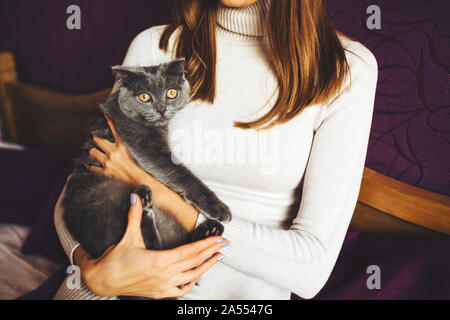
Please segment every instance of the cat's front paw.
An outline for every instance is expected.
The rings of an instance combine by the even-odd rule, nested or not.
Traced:
[[[192,236],[192,241],[195,241],[204,239],[210,236],[215,236],[222,235],[224,229],[223,225],[219,222],[215,220],[207,220],[202,223],[193,231]]]
[[[204,215],[210,219],[216,220],[224,222],[229,222],[231,219],[231,212],[228,206],[218,199],[218,198],[215,197],[210,199],[204,207],[205,208],[200,208]]]

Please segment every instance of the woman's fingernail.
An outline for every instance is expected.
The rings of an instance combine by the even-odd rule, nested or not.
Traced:
[[[131,201],[131,205],[135,205],[137,200],[137,199],[135,194],[131,194],[130,201]]]
[[[222,256],[218,258],[218,261],[220,261],[224,259],[225,257],[226,256]]]
[[[224,243],[222,247],[226,247],[230,245],[230,242],[228,241]]]
[[[222,238],[221,238],[217,240],[216,243],[217,244],[221,243],[221,241],[222,243],[224,239]]]

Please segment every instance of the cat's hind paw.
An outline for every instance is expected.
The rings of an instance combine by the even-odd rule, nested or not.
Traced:
[[[223,225],[219,222],[215,220],[207,220],[202,223],[193,231],[192,236],[192,241],[195,241],[204,239],[210,236],[217,236],[222,235],[224,229]]]
[[[152,199],[152,192],[150,188],[146,185],[140,185],[134,192],[140,197],[142,204],[143,212],[147,213],[151,208],[153,204]]]

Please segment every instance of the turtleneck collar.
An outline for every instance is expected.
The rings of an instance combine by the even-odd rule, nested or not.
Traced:
[[[217,16],[217,24],[222,28],[234,34],[244,36],[260,38],[264,37],[264,18],[269,6],[271,0],[259,0],[259,1],[251,5],[244,7],[229,7],[225,6],[219,1]]]

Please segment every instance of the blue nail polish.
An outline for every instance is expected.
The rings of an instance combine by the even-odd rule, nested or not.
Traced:
[[[230,242],[225,242],[222,247],[226,247],[230,245]]]
[[[130,201],[131,201],[131,205],[135,205],[137,200],[137,199],[135,194],[131,194]]]
[[[224,259],[225,257],[226,256],[222,256],[218,258],[218,261],[220,261]]]
[[[216,242],[217,244],[223,242],[224,239],[222,238],[218,239]]]

